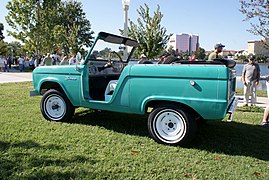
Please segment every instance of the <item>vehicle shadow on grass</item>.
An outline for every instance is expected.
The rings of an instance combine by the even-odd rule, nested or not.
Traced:
[[[147,125],[147,116],[143,115],[137,115],[121,113],[118,113],[106,111],[91,110],[89,109],[90,110],[85,110],[80,112],[76,112],[74,117],[70,123],[82,124],[94,126],[99,126],[116,131],[121,133],[140,136],[148,136]]]
[[[267,161],[269,160],[269,144],[267,140],[269,139],[269,129],[263,127],[259,125],[253,125],[235,122],[215,121],[212,121],[200,126],[197,133],[196,137],[193,141],[188,147],[208,151],[212,153],[223,153],[229,155],[234,155],[251,157]]]
[[[71,166],[74,164],[82,164],[86,162],[93,164],[97,163],[97,160],[91,158],[90,160],[87,156],[78,155],[72,156],[67,158],[63,156],[53,155],[53,151],[57,152],[63,150],[63,148],[57,145],[53,144],[45,145],[41,145],[33,141],[12,142],[0,141],[0,154],[2,154],[0,158],[0,179],[52,179],[52,177],[55,179],[71,179],[71,177],[76,177],[82,174],[88,175],[90,174],[94,179],[95,174],[85,169],[69,171],[62,172],[46,170],[45,166],[49,166],[62,167]],[[30,173],[26,173],[16,174],[20,171],[23,172],[34,168],[35,170]],[[43,154],[49,150],[51,153],[51,155]]]
[[[195,138],[186,148],[192,148],[207,151],[213,153],[223,153],[229,155],[234,155],[252,157],[262,160],[269,161],[269,144],[267,141],[269,138],[269,129],[263,127],[259,125],[253,125],[235,122],[215,121],[208,121],[207,123],[199,126],[198,131]],[[75,114],[75,117],[71,123],[75,123],[88,125],[95,126],[100,126],[110,130],[126,134],[144,136],[149,136],[147,126],[147,116],[142,116],[102,111],[86,110]]]

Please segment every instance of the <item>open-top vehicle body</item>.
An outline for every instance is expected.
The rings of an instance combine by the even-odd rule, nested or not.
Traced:
[[[76,107],[85,107],[95,109],[111,111],[122,113],[141,114],[149,113],[148,122],[148,126],[149,134],[158,142],[173,145],[178,144],[182,145],[188,143],[194,135],[196,130],[196,120],[200,118],[210,120],[220,120],[224,118],[227,113],[232,113],[236,105],[235,92],[236,77],[233,68],[235,62],[224,59],[210,62],[200,61],[191,62],[185,61],[169,64],[137,64],[129,62],[138,44],[135,40],[103,32],[100,32],[96,38],[85,59],[81,62],[75,65],[51,66],[43,66],[36,68],[33,72],[33,82],[34,90],[30,95],[43,95],[41,102],[41,111],[45,119],[53,121],[67,121],[71,119],[74,113]],[[125,49],[127,49],[127,59],[123,58]],[[101,42],[106,44],[98,44]]]

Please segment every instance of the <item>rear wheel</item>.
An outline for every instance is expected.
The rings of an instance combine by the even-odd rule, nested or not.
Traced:
[[[183,109],[181,109],[173,105],[167,105],[159,107],[158,107],[151,112],[148,119],[148,129],[151,136],[154,140],[160,143],[171,145],[185,145],[192,140],[196,132],[197,127],[194,119],[189,112]]]
[[[42,97],[40,106],[43,117],[48,120],[53,121],[67,121],[71,119],[74,114],[75,109],[74,107],[66,96],[57,90],[51,89],[52,90],[48,90]]]

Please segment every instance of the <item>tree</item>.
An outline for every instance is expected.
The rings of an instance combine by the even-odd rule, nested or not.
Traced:
[[[73,0],[66,1],[56,0],[27,0],[29,1],[21,0],[11,0],[7,5],[8,14],[6,17],[7,23],[15,30],[7,32],[15,38],[21,40],[30,53],[34,52],[43,54],[57,50],[64,49],[67,53],[71,49],[74,51],[78,51],[84,44],[87,48],[91,42],[93,32],[90,31],[91,27],[90,22],[86,18],[85,14],[82,9],[82,4]]]
[[[0,55],[4,55],[7,51],[7,43],[5,43],[3,39],[4,39],[3,32],[2,32],[4,29],[4,27],[2,23],[0,23]]]
[[[6,55],[7,51],[8,53],[7,43],[3,41],[5,40],[0,40],[0,54],[1,56]]]
[[[206,55],[205,53],[205,49],[204,49],[200,47],[199,47],[196,53],[198,59],[205,59]]]
[[[4,39],[5,38],[3,34],[4,26],[1,22],[0,25],[0,41]]]
[[[82,5],[80,2],[74,1],[66,1],[61,3],[59,10],[60,11],[59,18],[58,26],[54,28],[56,42],[58,43],[65,52],[69,52],[70,50],[74,53],[80,50],[83,46],[88,47],[90,47],[93,41],[93,31],[91,31],[91,26],[90,21],[86,19],[86,15],[83,11]]]
[[[255,35],[259,35],[266,39],[269,38],[269,12],[268,14],[269,8],[269,1],[267,0],[240,0],[241,5],[240,12],[245,15],[245,21],[250,21],[251,27],[252,28],[248,30],[249,32],[254,34]],[[268,42],[264,41],[264,45],[268,47],[269,47]]]
[[[109,56],[107,55],[111,52],[111,48],[106,47],[106,48],[100,51],[99,53],[101,57],[102,57]]]
[[[242,63],[245,61],[247,61],[247,57],[244,55],[240,55],[237,60]]]
[[[167,53],[173,56],[176,56],[176,52],[173,48],[173,46],[171,46],[167,49]]]
[[[172,34],[168,35],[166,34],[166,30],[165,28],[161,26],[161,21],[164,15],[160,12],[160,8],[159,4],[152,18],[150,15],[150,11],[149,8],[147,4],[144,4],[144,7],[140,6],[140,7],[137,11],[140,17],[140,18],[137,19],[137,24],[130,20],[130,26],[128,29],[128,33],[129,37],[130,37],[137,40],[139,44],[139,46],[137,50],[140,55],[145,54],[146,55],[148,59],[153,59],[157,57],[166,47],[168,41],[171,35]]]
[[[8,31],[9,35],[10,35],[19,40],[23,42],[28,49],[28,50],[32,52],[36,51],[38,54],[38,50],[44,53],[48,51],[53,41],[51,34],[53,25],[56,18],[56,10],[58,6],[61,1],[59,0],[44,1],[38,0],[31,0],[27,1],[21,0],[11,0],[6,7],[8,11],[8,15],[6,16],[6,20],[9,25],[15,30],[13,31]]]
[[[7,43],[9,44],[7,45],[9,50],[8,51],[8,55],[13,57],[17,57],[23,54],[25,54],[25,52],[23,50],[25,47],[22,46],[20,42],[16,41],[12,41],[14,42]]]

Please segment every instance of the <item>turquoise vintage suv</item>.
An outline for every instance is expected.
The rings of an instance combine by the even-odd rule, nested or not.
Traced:
[[[222,120],[228,112],[231,116],[236,105],[237,101],[235,94],[236,79],[234,70],[235,62],[230,60],[219,59],[214,61],[179,61],[168,64],[159,63],[143,64],[132,63],[132,55],[135,54],[135,48],[139,45],[137,41],[127,38],[103,32],[100,32],[96,38],[85,59],[83,59],[78,55],[76,65],[67,65],[41,66],[35,69],[32,74],[34,91],[29,92],[31,96],[38,95],[43,95],[40,106],[43,117],[51,121],[68,121],[72,118],[77,107],[85,107],[94,109],[134,114],[148,114],[148,128],[150,136],[157,142],[172,145],[185,145],[194,137],[196,130],[197,119],[216,120]]]

